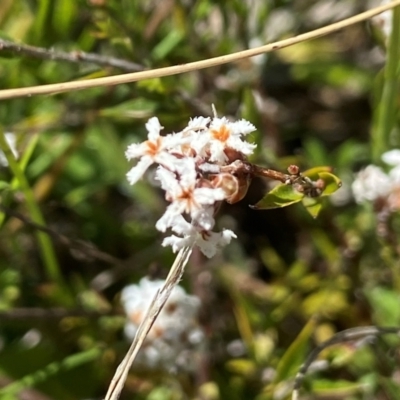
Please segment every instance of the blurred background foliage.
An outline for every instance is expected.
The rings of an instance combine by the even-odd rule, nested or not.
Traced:
[[[145,180],[130,188],[124,176],[130,167],[123,154],[128,144],[145,139],[145,121],[155,114],[168,132],[183,129],[190,117],[211,115],[211,103],[220,115],[251,120],[258,130],[250,139],[260,145],[251,162],[283,171],[294,162],[304,169],[319,165],[330,165],[344,184],[314,221],[300,205],[278,210],[258,211],[250,209],[268,189],[268,182],[256,179],[242,202],[222,208],[218,223],[237,232],[238,238],[221,254],[209,261],[194,253],[182,285],[202,300],[200,320],[208,341],[195,372],[174,374],[137,371],[130,373],[122,399],[287,399],[290,395],[294,376],[312,348],[341,330],[367,325],[400,326],[400,290],[399,249],[396,241],[387,241],[377,234],[377,220],[372,207],[356,205],[349,190],[355,172],[372,161],[371,137],[384,84],[385,47],[370,23],[359,23],[336,33],[270,54],[191,73],[118,86],[3,101],[0,108],[0,130],[15,134],[19,163],[1,168],[0,297],[0,399],[65,400],[103,397],[115,369],[129,347],[121,332],[125,321],[119,301],[120,289],[144,276],[164,278],[174,258],[169,249],[160,247],[162,236],[153,228],[166,205],[150,171]],[[144,69],[176,65],[238,51],[314,29],[365,10],[377,2],[361,0],[267,0],[167,0],[163,1],[103,0],[2,0],[0,8],[0,37],[5,40],[77,55],[81,51],[116,59],[130,61],[122,68],[91,62],[70,62],[0,49],[0,87],[4,89],[104,76]],[[306,379],[303,399],[400,399],[399,339],[388,337],[333,346],[323,351]],[[399,136],[393,135],[392,142],[384,141],[383,151],[399,145]],[[394,237],[398,237],[400,226],[395,218],[392,226]],[[48,233],[37,230],[37,224],[49,229]],[[396,108],[399,99],[397,92],[392,105]]]

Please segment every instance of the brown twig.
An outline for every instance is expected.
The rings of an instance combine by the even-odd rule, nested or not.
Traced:
[[[104,56],[92,53],[87,53],[80,50],[77,50],[69,52],[65,52],[52,49],[48,49],[24,44],[21,44],[6,40],[0,38],[0,53],[3,51],[9,51],[26,56],[47,60],[56,60],[65,61],[73,63],[91,63],[104,66],[118,68],[127,72],[136,72],[145,70],[144,67],[136,63],[130,61],[109,56]]]
[[[36,223],[22,214],[0,204],[0,210],[8,215],[18,219],[23,222],[26,226],[45,233],[54,239],[73,250],[76,256],[80,255],[80,256],[90,260],[95,259],[111,264],[121,265],[125,262],[107,253],[100,251],[94,244],[80,240],[75,239],[71,239],[49,228]]]

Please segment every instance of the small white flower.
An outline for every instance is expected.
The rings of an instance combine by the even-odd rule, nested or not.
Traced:
[[[225,149],[230,148],[235,150],[245,155],[249,155],[252,154],[256,145],[242,140],[241,136],[249,134],[251,132],[255,131],[255,127],[250,123],[244,120],[233,122],[228,121],[225,117],[220,118],[214,118],[211,123],[209,130],[196,141],[194,141],[193,146],[200,154],[204,153],[206,151],[210,153],[210,161],[216,162],[223,165],[228,159],[228,158],[224,151]]]
[[[354,197],[357,203],[362,203],[365,201],[374,201],[381,197],[387,196],[390,191],[392,187],[392,183],[389,177],[382,169],[378,167],[373,165],[369,165],[363,170],[358,173],[356,178],[352,185],[352,189]]]
[[[127,177],[130,184],[136,183],[153,163],[157,163],[165,166],[173,170],[176,165],[176,157],[169,153],[167,150],[177,144],[177,138],[170,135],[164,137],[159,135],[162,128],[157,117],[153,117],[147,122],[146,127],[148,131],[148,140],[139,144],[131,144],[126,151],[126,156],[128,160],[140,158],[140,162],[128,172]]]
[[[157,170],[156,178],[161,182],[162,188],[166,190],[166,197],[171,203],[167,208],[164,214],[159,220],[156,225],[157,229],[164,232],[167,228],[171,227],[177,217],[184,213],[188,214],[193,218],[206,206],[210,205],[222,200],[226,197],[225,193],[222,189],[206,187],[196,187],[197,181],[193,159],[187,159],[185,173],[181,175],[180,180],[176,179],[175,174],[161,167]]]
[[[190,119],[187,128],[184,129],[184,131],[195,131],[204,130],[208,129],[208,124],[210,123],[211,119],[208,117],[197,117]]]
[[[384,153],[381,158],[382,158],[382,161],[386,163],[388,165],[395,167],[400,165],[400,150],[396,149],[394,149]]]
[[[172,235],[164,239],[162,246],[171,246],[174,252],[176,252],[185,247],[190,247],[196,245],[199,247],[203,254],[210,258],[214,256],[219,248],[229,244],[232,238],[236,238],[236,235],[230,230],[225,229],[221,232],[217,232],[207,231],[197,228],[192,224],[188,222],[182,217],[176,219],[174,226],[173,224],[172,230],[183,237]]]

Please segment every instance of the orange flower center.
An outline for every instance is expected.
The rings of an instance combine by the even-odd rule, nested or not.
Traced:
[[[147,154],[153,156],[157,154],[161,145],[161,137],[160,137],[155,141],[147,140],[145,143],[147,147]]]
[[[230,132],[226,125],[222,125],[219,130],[211,130],[211,132],[214,138],[222,142],[226,142],[228,139],[230,135]]]

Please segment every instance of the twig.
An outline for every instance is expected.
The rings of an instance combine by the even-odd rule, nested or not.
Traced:
[[[107,253],[101,251],[92,243],[86,242],[81,240],[71,239],[47,227],[33,221],[24,215],[0,204],[0,210],[13,217],[18,219],[28,226],[38,231],[44,232],[54,239],[73,250],[82,254],[91,259],[96,259],[107,263],[119,265],[124,263],[123,261]]]
[[[312,363],[324,349],[336,344],[352,341],[369,336],[380,336],[388,334],[395,334],[400,335],[400,327],[389,327],[381,328],[374,326],[368,326],[364,327],[354,328],[345,330],[336,334],[328,340],[317,346],[309,355],[306,360],[301,366],[295,378],[292,396],[292,400],[299,400],[299,392],[308,369]]]
[[[58,51],[53,49],[48,49],[24,44],[20,44],[0,38],[0,52],[7,50],[25,56],[48,60],[59,60],[74,63],[80,63],[85,62],[105,66],[118,68],[125,71],[132,72],[143,71],[145,67],[127,60],[117,58],[108,56],[104,56],[92,53],[87,53],[80,50],[69,52]]]
[[[352,17],[295,37],[279,41],[259,47],[208,59],[180,65],[132,73],[94,79],[68,82],[54,84],[35,86],[25,88],[9,89],[0,91],[0,99],[5,99],[42,94],[60,93],[68,91],[79,90],[96,87],[109,86],[149,79],[174,75],[212,67],[237,61],[254,56],[288,47],[299,43],[329,34],[333,32],[368,19],[385,11],[400,5],[400,0],[395,0],[387,4],[372,9]]]
[[[106,395],[105,400],[117,400],[119,397],[125,383],[129,371],[135,358],[139,351],[156,319],[169,297],[175,287],[179,282],[182,276],[190,255],[192,251],[192,247],[187,247],[180,250],[173,264],[162,288],[157,292],[152,301],[143,320],[140,325],[133,341],[126,355],[121,363],[118,367],[110,384]]]

